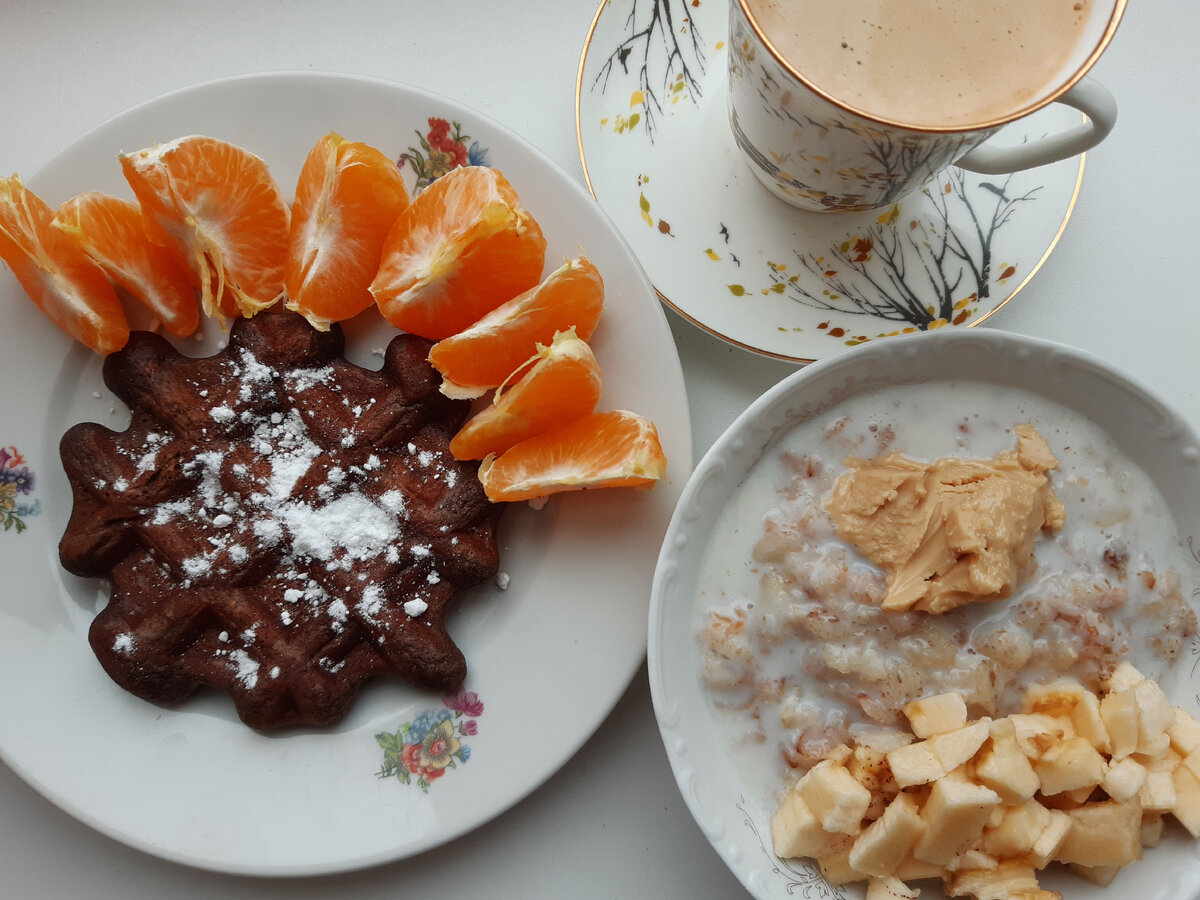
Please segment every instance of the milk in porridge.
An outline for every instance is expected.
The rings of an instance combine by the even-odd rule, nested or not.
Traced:
[[[1031,394],[966,381],[892,387],[854,397],[787,433],[767,451],[719,515],[700,578],[697,630],[701,648],[701,675],[723,729],[750,785],[773,797],[828,751],[862,730],[904,726],[901,708],[912,700],[950,690],[963,694],[972,717],[1016,712],[1024,686],[1071,677],[1093,690],[1122,658],[1160,682],[1189,646],[1197,627],[1190,603],[1197,569],[1157,488],[1101,429],[1064,406]],[[989,458],[1016,445],[1014,426],[1027,423],[1038,429],[1060,464],[1050,475],[1053,490],[1066,509],[1062,531],[1040,534],[1034,545],[1036,564],[1006,600],[976,604],[939,615],[881,610],[885,577],[837,536],[823,502],[850,457],[869,458],[893,451],[924,461],[946,456]]]

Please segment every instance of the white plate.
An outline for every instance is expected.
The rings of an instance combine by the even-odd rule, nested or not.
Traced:
[[[794,209],[768,193],[752,175],[734,143],[727,119],[727,2],[607,0],[600,7],[585,43],[576,88],[576,115],[579,146],[589,188],[636,250],[662,299],[695,324],[730,343],[774,358],[804,362],[836,355],[869,340],[949,325],[970,326],[984,320],[1011,299],[1036,273],[1063,233],[1082,179],[1083,156],[1009,176],[983,176],[948,167],[927,186],[890,207],[867,213],[812,213]],[[1079,112],[1056,104],[1005,129],[994,141],[1013,144],[1078,122]]]
[[[419,853],[476,827],[527,795],[562,765],[601,723],[634,675],[644,656],[646,615],[657,548],[692,462],[690,424],[681,369],[661,306],[632,253],[582,187],[506,129],[447,99],[395,84],[350,77],[303,73],[236,78],[187,89],[131,110],[92,132],[25,181],[53,205],[82,190],[99,189],[130,197],[116,154],[195,132],[240,143],[265,159],[288,196],[309,148],[331,129],[396,155],[419,146],[430,116],[459,122],[473,154],[504,171],[548,236],[547,266],[586,251],[606,279],[606,310],[592,342],[606,378],[600,408],[633,408],[656,421],[669,462],[668,479],[651,492],[605,491],[554,498],[541,512],[520,504],[508,510],[500,528],[502,568],[512,579],[507,592],[489,585],[464,599],[447,623],[471,670],[465,686],[484,706],[458,715],[435,697],[393,682],[367,685],[347,719],[334,729],[263,736],[239,723],[226,696],[197,697],[175,708],[161,708],[126,694],[106,677],[89,649],[85,633],[100,601],[100,584],[68,576],[57,564],[57,547],[72,501],[57,455],[58,438],[72,423],[89,420],[122,429],[129,416],[101,383],[99,359],[61,334],[27,299],[8,271],[0,271],[0,359],[5,387],[0,399],[0,446],[10,448],[1,470],[11,483],[22,468],[33,474],[0,535],[0,683],[0,754],[22,777],[63,809],[118,840],[163,857],[207,868],[253,874],[311,874],[362,867]],[[426,709],[450,714],[471,755],[422,790],[417,778],[380,777],[385,754],[375,735],[394,732]],[[370,310],[348,325],[352,360],[376,369],[381,361],[373,352],[395,334]]]
[[[870,344],[846,355],[814,364],[788,377],[755,401],[714,444],[696,467],[669,526],[656,572],[651,603],[648,660],[654,707],[668,756],[682,793],[698,824],[734,874],[757,898],[862,898],[863,886],[830,887],[810,860],[782,860],[773,854],[769,824],[777,808],[764,787],[770,780],[729,747],[728,726],[723,731],[699,675],[698,624],[713,598],[701,598],[697,580],[716,519],[745,478],[784,433],[846,402],[893,385],[936,383],[952,403],[951,383],[968,379],[982,383],[994,397],[1016,388],[1060,404],[1095,422],[1149,476],[1167,500],[1182,538],[1194,554],[1190,571],[1181,572],[1183,595],[1195,603],[1200,584],[1200,561],[1193,538],[1200,537],[1200,440],[1185,421],[1144,387],[1101,360],[1061,345],[986,329],[975,328]],[[1188,841],[1182,829],[1172,825],[1159,848],[1146,851],[1146,860],[1127,867],[1109,892],[1060,872],[1041,878],[1044,887],[1064,891],[1069,898],[1138,897],[1144,900],[1167,900],[1195,896],[1200,875],[1200,841]],[[1200,715],[1200,639],[1194,637],[1163,683],[1171,701]],[[940,895],[923,881],[921,897]]]

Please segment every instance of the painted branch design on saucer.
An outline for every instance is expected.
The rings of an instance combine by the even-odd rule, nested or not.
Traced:
[[[790,297],[823,312],[863,315],[898,324],[898,328],[876,336],[885,336],[966,323],[991,296],[993,283],[1002,286],[1018,274],[1018,265],[1002,262],[997,266],[992,252],[998,231],[1010,221],[1020,204],[1034,201],[1041,187],[1031,187],[1018,197],[1007,194],[1009,178],[1000,184],[981,183],[982,192],[968,191],[962,170],[947,170],[944,180],[923,189],[933,215],[904,216],[905,201],[897,202],[864,228],[825,253],[793,251],[795,257],[811,279],[792,274],[785,264],[767,263],[769,285],[761,291],[783,291]],[[848,335],[844,328],[818,325],[818,329],[851,345],[871,339],[867,334]],[[960,206],[973,228],[951,227],[951,203]]]
[[[642,125],[642,131],[652,143],[659,120],[669,107],[686,98],[695,103],[704,91],[702,82],[706,69],[705,45],[699,28],[691,17],[688,0],[632,0],[618,42],[605,48],[609,51],[592,80],[591,89],[606,95],[610,82],[615,81],[625,87],[631,78],[636,85],[630,94],[629,108],[606,117],[603,124],[617,133],[633,132]]]

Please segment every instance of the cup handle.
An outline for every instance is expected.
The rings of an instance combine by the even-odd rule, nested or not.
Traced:
[[[1090,77],[1085,77],[1056,100],[1084,113],[1089,120],[1064,132],[1016,147],[1004,148],[990,147],[985,144],[974,148],[954,163],[958,167],[982,174],[1003,174],[1057,162],[1087,151],[1101,142],[1113,128],[1117,115],[1117,105],[1112,93]]]

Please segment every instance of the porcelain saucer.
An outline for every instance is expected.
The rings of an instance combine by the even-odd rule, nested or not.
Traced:
[[[788,206],[762,188],[740,156],[728,127],[726,101],[728,16],[726,0],[604,0],[583,48],[576,89],[576,128],[588,188],[636,252],[662,300],[687,319],[725,341],[770,357],[804,363],[835,355],[869,340],[944,327],[972,326],[990,317],[1029,283],[1061,237],[1074,206],[1084,171],[1084,157],[1009,175],[978,175],[950,166],[923,189],[884,209],[861,213],[809,213]],[[1079,112],[1056,104],[1006,128],[992,140],[1002,144],[1020,143],[1075,123]]]

